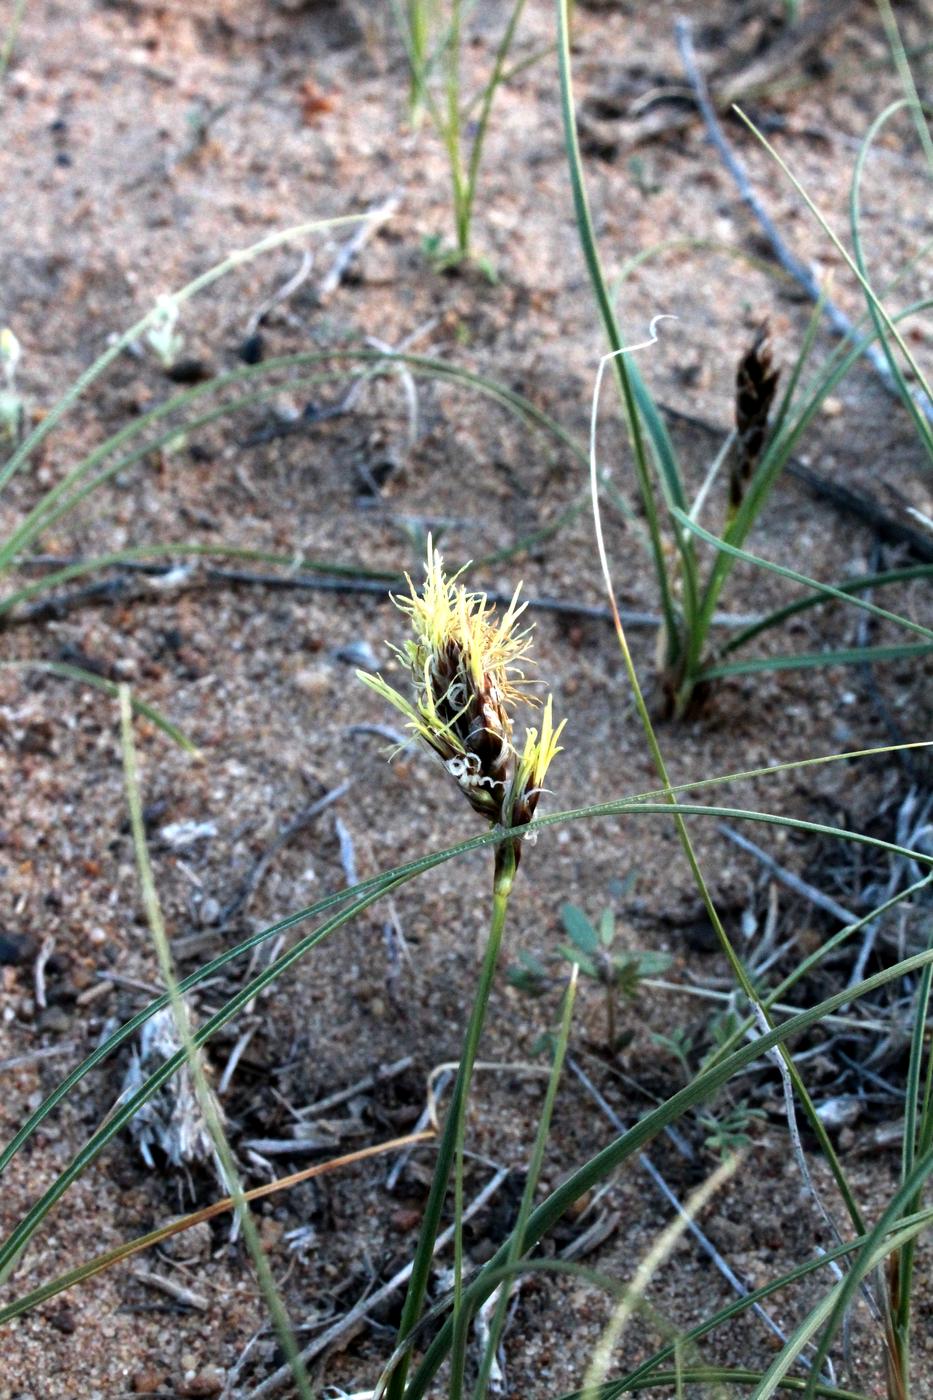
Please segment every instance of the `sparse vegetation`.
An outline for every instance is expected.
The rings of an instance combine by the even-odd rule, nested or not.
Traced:
[[[617,181],[668,210],[678,152],[632,153],[597,177],[580,152],[568,0],[557,0],[554,32],[518,0],[493,15],[460,0],[398,0],[381,37],[406,49],[411,141],[426,116],[441,141],[453,188],[454,245],[427,244],[436,267],[484,266],[489,276],[405,288],[432,317],[378,337],[331,298],[354,267],[361,301],[391,282],[358,242],[299,306],[312,258],[248,319],[250,353],[180,391],[163,384],[203,330],[186,311],[194,295],[239,272],[233,305],[203,313],[241,327],[253,260],[300,239],[320,251],[356,214],[269,233],[161,297],[101,351],[38,342],[44,323],[24,296],[0,333],[0,751],[11,775],[0,852],[10,893],[0,919],[11,1050],[0,1267],[0,1393],[54,1393],[22,1369],[42,1328],[64,1338],[85,1393],[101,1393],[71,1335],[86,1322],[102,1337],[90,1278],[173,1295],[172,1331],[210,1348],[210,1368],[153,1361],[146,1305],[130,1299],[142,1370],[113,1353],[107,1384],[137,1393],[338,1396],[365,1400],[509,1396],[604,1400],[631,1394],[920,1400],[931,1382],[924,1277],[933,1168],[933,792],[930,781],[929,387],[923,369],[925,298],[902,291],[927,250],[875,248],[864,191],[871,158],[900,114],[910,138],[898,181],[933,151],[911,50],[887,0],[869,37],[889,46],[899,90],[858,140],[849,196],[851,253],[788,166],[767,166],[808,202],[867,311],[832,350],[822,346],[822,298],[805,325],[795,307],[746,305],[715,349],[731,362],[733,424],[709,459],[675,425],[724,395],[663,359],[693,303],[643,309],[627,278],[604,272]],[[479,191],[500,87],[557,54],[540,130],[557,141],[558,92],[578,249],[565,241],[560,263],[582,256],[609,353],[585,345],[585,390],[534,377],[518,321],[545,306],[573,358],[585,291],[562,264],[534,287],[526,216],[511,272],[473,234],[497,226]],[[833,424],[888,390],[906,508],[856,547],[836,524],[816,530],[785,489],[797,456],[819,441],[835,484],[865,465],[867,429]],[[740,21],[742,64],[766,59],[756,101],[768,96],[774,43],[806,62],[807,9],[786,0]],[[7,86],[52,18],[16,5],[0,65]],[[43,674],[95,686],[118,703],[90,725],[69,687],[38,694]],[[123,1276],[116,1267],[198,1228],[205,1248]],[[212,567],[239,612],[169,590]],[[59,397],[36,390],[58,353],[84,365]],[[653,78],[624,119],[690,94]],[[330,118],[337,97],[304,84],[301,122]],[[623,434],[598,412],[604,372],[619,388]],[[374,34],[357,24],[367,58],[329,60],[363,88]],[[313,7],[277,15],[307,41],[324,22]],[[67,864],[49,876],[50,812],[64,833]],[[155,567],[141,594],[110,594],[107,582]],[[277,307],[281,352],[270,356],[256,330]],[[87,1300],[87,1318],[47,1310],[60,1294]],[[411,274],[415,223],[390,248]],[[43,933],[18,966],[18,919]],[[302,841],[277,886],[261,887],[288,847]],[[600,44],[599,15],[580,9],[579,32]],[[440,327],[445,353],[412,347]],[[868,346],[881,381],[857,377]],[[361,757],[373,733],[391,752]],[[555,193],[534,175],[534,202]],[[471,96],[463,73],[488,75]]]

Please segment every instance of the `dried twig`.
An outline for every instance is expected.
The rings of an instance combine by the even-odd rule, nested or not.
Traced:
[[[742,1297],[746,1297],[750,1290],[738,1277],[694,1220],[689,1218],[687,1227],[697,1242],[732,1288]],[[566,1056],[566,1064],[598,1106],[613,1128],[621,1135],[626,1131],[625,1125],[586,1074],[571,1056]],[[653,1163],[644,1153],[638,1153],[637,1161],[669,1204],[682,1216],[686,1214],[683,1206]],[[786,1337],[778,1325],[758,1302],[752,1305],[755,1312],[773,1334],[785,1343]]]
[[[800,21],[785,28],[760,56],[749,62],[742,55],[738,68],[714,73],[710,80],[713,104],[720,111],[727,110],[732,104],[758,95],[789,69],[799,66],[820,41],[848,18],[854,6],[854,0],[824,0]],[[692,106],[686,106],[692,95],[689,88],[673,82],[651,88],[631,102],[626,102],[623,94],[611,90],[595,95],[587,105],[622,116],[626,120],[592,122],[589,116],[581,118],[581,135],[590,124],[598,143],[610,154],[621,148],[627,150],[642,146],[644,142],[689,127],[694,121]]]
[[[240,1035],[231,1052],[217,1086],[217,1096],[222,1097],[227,1091],[239,1060],[259,1027],[260,1023],[257,1019]]]
[[[131,1274],[138,1282],[157,1289],[187,1306],[200,1311],[206,1311],[209,1307],[209,1300],[201,1294],[196,1293],[169,1277],[141,1269],[134,1269]]]
[[[322,305],[336,291],[356,257],[381,226],[395,215],[401,203],[401,193],[396,191],[384,200],[368,208],[363,221],[354,232],[340,247],[330,269],[318,286],[318,300]]]
[[[34,968],[35,999],[37,1007],[45,1009],[47,1005],[45,979],[45,971],[47,964],[55,949],[55,938],[50,933],[43,941],[36,958]]]
[[[338,815],[335,819],[335,829],[339,845],[340,860],[343,868],[347,887],[352,888],[360,882],[356,864],[355,847],[352,835],[346,825]]]
[[[345,1088],[296,1111],[298,1117],[311,1117],[319,1115],[361,1094],[368,1092],[381,1083],[387,1082],[405,1073],[414,1063],[414,1056],[408,1055],[389,1064],[384,1065]]]
[[[756,218],[771,246],[778,263],[799,283],[814,302],[822,302],[824,314],[838,334],[853,341],[857,340],[857,330],[854,324],[822,291],[812,271],[787,247],[774,222],[752,187],[746,168],[725,138],[694,53],[691,24],[687,18],[680,18],[676,26],[677,42],[684,68],[707,127],[708,136],[738,188],[740,196]],[[899,398],[900,391],[885,357],[877,345],[871,344],[863,351],[887,390]],[[913,391],[913,398],[928,420],[933,421],[933,405],[922,392]]]
[[[247,339],[255,335],[270,311],[297,291],[307,279],[313,267],[314,257],[310,251],[304,250],[299,268],[281,287],[262,303],[252,314],[247,324],[245,332]]]
[[[22,1068],[39,1061],[65,1055],[77,1051],[79,1047],[76,1042],[66,1042],[52,1046],[39,1048],[20,1055],[0,1060],[0,1072]]]
[[[408,1280],[412,1271],[412,1264],[408,1263],[385,1284],[363,1298],[338,1320],[301,1351],[301,1358],[304,1363],[310,1362],[363,1320],[372,1309],[399,1290]],[[509,1174],[508,1169],[499,1169],[464,1211],[462,1219],[465,1223],[484,1207],[498,1190]],[[287,1364],[278,1369],[250,1393],[250,1400],[258,1400],[275,1392],[291,1377],[291,1369]],[[437,1237],[433,1251],[435,1255],[448,1244],[453,1237],[455,1226],[451,1225]]]

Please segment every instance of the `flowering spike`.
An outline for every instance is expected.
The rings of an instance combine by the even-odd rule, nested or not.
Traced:
[[[392,598],[396,606],[410,618],[414,637],[393,650],[410,672],[415,700],[408,700],[380,677],[357,671],[358,676],[405,715],[410,729],[437,753],[474,808],[493,823],[516,824],[531,821],[549,764],[559,750],[558,742],[565,720],[554,728],[551,696],[544,707],[540,731],[528,730],[520,757],[512,741],[514,711],[519,703],[535,704],[521,665],[530,662],[530,628],[520,629],[518,623],[528,604],[519,602],[520,583],[503,615],[498,619],[485,594],[471,592],[458,581],[461,571],[449,578],[444,574],[442,560],[429,537],[424,582],[419,592],[407,575],[409,594]]]

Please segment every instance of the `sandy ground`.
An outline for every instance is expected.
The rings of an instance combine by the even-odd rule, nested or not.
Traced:
[[[29,5],[2,94],[0,314],[24,347],[19,383],[35,419],[154,298],[278,227],[360,211],[398,192],[401,204],[326,300],[317,293],[347,231],[315,238],[312,274],[264,323],[266,356],[401,341],[504,383],[584,439],[595,364],[604,348],[573,226],[552,53],[519,74],[496,102],[476,212],[476,244],[500,278],[433,273],[421,241],[450,227],[446,166],[431,130],[407,125],[404,54],[382,7],[111,3]],[[143,720],[137,734],[152,856],[175,955],[183,972],[336,888],[478,832],[479,823],[427,754],[385,759],[385,739],[353,727],[395,723],[353,670],[389,662],[404,625],[382,594],[270,588],[274,566],[251,560],[239,582],[199,563],[183,578],[128,577],[121,588],[4,629],[4,658],[65,660],[126,682],[180,726],[204,755],[196,765]],[[273,405],[253,405],[151,452],[42,535],[34,554],[88,557],[151,541],[225,545],[387,571],[416,570],[428,528],[451,561],[483,558],[554,522],[586,485],[571,454],[463,388],[419,378],[414,444],[404,381],[370,384],[349,413],[256,443],[308,403],[336,403],[346,382],[295,388],[293,370]],[[594,217],[610,280],[634,253],[675,240],[631,274],[619,296],[623,323],[637,336],[658,311],[677,313],[642,366],[661,402],[719,429],[720,437],[673,417],[670,428],[697,484],[729,423],[736,361],[767,314],[785,379],[811,314],[796,290],[719,245],[763,257],[761,238],[696,119],[656,139],[607,150],[621,103],[684,80],[672,33],[677,13],[693,12],[700,63],[742,71],[771,36],[758,5],[579,5],[574,60]],[[309,955],[210,1043],[216,1083],[245,1029],[252,1033],[222,1096],[231,1141],[249,1186],[412,1129],[433,1068],[456,1058],[489,914],[489,853],[474,852],[401,889]],[[0,924],[4,996],[0,1046],[6,1138],[69,1068],[160,989],[128,837],[114,702],[36,671],[0,676]],[[693,992],[730,986],[687,867],[665,820],[643,816],[556,827],[526,852],[507,931],[507,963],[523,948],[547,958],[561,941],[561,903],[617,910],[621,946],[670,953],[669,989],[645,988],[619,1012],[624,1045],[606,1054],[602,989],[582,985],[570,1054],[626,1124],[681,1087],[683,1071],[653,1037],[681,1032],[708,1048],[713,1004]],[[266,1313],[242,1245],[221,1217],[189,1247],[186,1237],[52,1299],[10,1325],[0,1361],[0,1397],[89,1397],[249,1394],[282,1359],[267,1331],[232,1375]],[[656,786],[607,619],[587,512],[544,543],[470,573],[475,586],[578,606],[578,612],[533,608],[539,674],[569,722],[546,808],[564,809]],[[700,717],[658,731],[675,782],[929,734],[930,663],[769,673],[722,682]],[[268,1199],[256,1211],[263,1241],[302,1343],[392,1276],[410,1256],[433,1158],[422,1148],[392,1179],[387,1159],[352,1166]],[[869,119],[899,93],[873,7],[862,5],[749,104],[831,220],[844,228],[849,174]],[[718,1101],[721,1116],[742,1101],[760,1110],[742,1166],[702,1216],[706,1236],[751,1287],[831,1243],[790,1152],[777,1072],[763,1066]],[[557,1001],[529,999],[501,978],[493,994],[470,1124],[468,1199],[503,1165],[509,1178],[467,1230],[469,1260],[485,1260],[513,1221],[543,1093],[536,1045]],[[30,1246],[5,1292],[10,1298],[220,1193],[210,1169],[149,1168],[125,1132],[80,1177]],[[930,479],[908,420],[865,365],[846,378],[800,447],[800,460],[905,519],[904,502],[930,510]],[[839,1054],[860,1044],[887,1085],[834,1135],[864,1213],[873,1220],[897,1183],[907,1012],[892,998],[887,1031],[819,1048],[802,1062],[817,1103],[856,1081]],[[608,1312],[606,1297],[579,1279],[537,1276],[523,1287],[505,1344],[506,1394],[536,1400],[577,1386]],[[732,785],[724,801],[891,836],[908,789],[923,790],[926,769],[883,757]],[[177,391],[146,350],[120,356],[2,497],[0,537],[93,445]],[[695,822],[697,848],[728,930],[749,957],[767,926],[787,948],[777,976],[839,925],[773,881],[709,821]],[[910,557],[789,477],[779,483],[752,544],[764,556],[831,580]],[[864,201],[868,263],[883,284],[930,234],[917,141],[899,118],[868,163]],[[2,1219],[11,1228],[114,1105],[128,1062],[123,1051],[90,1075],[38,1131],[4,1176]],[[595,1226],[584,1260],[625,1281],[671,1214],[642,1168],[631,1162],[546,1245],[555,1254]],[[300,247],[277,249],[191,303],[182,316],[185,353],[207,372],[236,370],[253,312],[299,268]],[[649,1313],[621,1341],[619,1369],[731,1299],[729,1286],[690,1240],[653,1277]],[[788,243],[832,280],[838,304],[859,315],[859,292],[784,178],[750,136],[729,132]],[[829,842],[775,828],[758,838],[776,860],[847,903],[880,873]],[[549,1186],[612,1139],[613,1126],[571,1074],[560,1093],[544,1177]],[[319,1380],[354,1390],[372,1383],[391,1345],[397,1295],[314,1363]],[[657,594],[635,527],[606,512],[607,539],[622,607],[655,615]],[[656,1140],[650,1158],[682,1199],[717,1165],[701,1121],[686,1119],[679,1142]],[[760,654],[854,644],[859,615],[834,608],[810,612],[762,640]],[[749,1316],[699,1344],[700,1361],[764,1367],[777,1343]],[[883,1395],[879,1332],[863,1305],[856,1311],[846,1384]],[[722,603],[732,613],[766,612],[794,594],[787,582],[739,567]],[[927,1254],[920,1253],[914,1395],[933,1395]],[[265,953],[235,961],[191,999],[201,1020],[241,987]],[[601,448],[621,492],[634,496],[633,475],[607,390]],[[480,76],[507,7],[481,8],[466,64]],[[519,58],[551,41],[551,6],[532,2],[522,20]],[[299,1111],[403,1058],[407,1067],[307,1120]],[[771,1316],[786,1333],[818,1294],[816,1283],[779,1295]],[[886,605],[929,624],[928,584],[888,590]],[[883,939],[869,970],[921,936],[918,910]],[[800,1005],[840,989],[852,966],[839,962],[800,989]],[[656,627],[632,627],[635,659],[651,691]],[[830,1177],[807,1140],[815,1181],[841,1220]],[[144,1269],[196,1294],[193,1307],[139,1277]],[[173,846],[177,823],[207,823],[199,839]],[[929,266],[910,273],[910,297],[929,295]],[[312,1122],[317,1152],[287,1148]],[[903,4],[903,25],[916,41],[921,10]],[[280,1155],[247,1145],[285,1139]],[[295,821],[343,784],[344,795]]]

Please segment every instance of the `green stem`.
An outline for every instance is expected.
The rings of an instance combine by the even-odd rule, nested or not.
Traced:
[[[442,1211],[452,1167],[456,1157],[457,1170],[455,1186],[456,1198],[454,1323],[456,1339],[465,1331],[466,1314],[462,1306],[462,1212],[463,1142],[469,1090],[476,1054],[484,1023],[503,935],[509,899],[516,867],[514,842],[509,841],[497,849],[490,929],[454,1088],[437,1155],[435,1170],[422,1224],[398,1332],[398,1344],[403,1343],[419,1321],[427,1286]],[[385,1400],[403,1400],[410,1355],[406,1349],[388,1383]],[[455,1341],[454,1358],[458,1355]],[[455,1394],[452,1380],[451,1395]]]
[[[504,67],[524,5],[527,0],[517,0],[497,50],[492,72],[483,92],[481,110],[472,144],[467,170],[466,186],[464,195],[462,252],[467,255],[474,203],[482,154],[492,106],[499,86],[504,80]]]
[[[553,1052],[552,1067],[517,1217],[504,1270],[508,1271],[501,1284],[495,1312],[473,1393],[473,1400],[484,1400],[487,1394],[490,1376],[506,1321],[511,1292],[521,1257],[521,1244],[532,1208],[545,1157],[551,1122],[570,1034],[579,967],[573,965],[562,1007],[560,1026]]]
[[[657,501],[653,487],[632,377],[621,350],[623,342],[601,267],[587,195],[583,182],[570,69],[569,18],[565,4],[558,2],[558,53],[563,123],[576,220],[582,249],[606,336],[615,355],[612,366],[623,401],[638,484],[647,522],[655,571],[658,580],[661,605],[667,634],[668,660],[674,662],[672,648],[679,653],[682,632],[672,598],[668,566],[663,546]]]
[[[642,691],[618,610],[600,525],[597,495],[593,492],[594,513],[600,559],[616,632],[636,707],[655,768],[661,780],[681,847],[690,869],[692,878],[717,937],[740,988],[771,1030],[774,1023],[751,981],[741,958],[735,950],[722,923],[700,865],[684,819],[684,811],[673,792],[668,772]],[[583,218],[587,220],[584,246],[595,253],[585,194],[579,175],[579,157],[575,132],[573,97],[570,81],[567,0],[557,0],[564,122],[578,215],[583,238]],[[789,1051],[781,1044],[779,1052],[836,1183],[854,1227],[861,1232],[864,1228],[862,1215],[824,1124],[818,1114]],[[707,532],[672,505],[667,508],[681,525],[685,524],[702,536]],[[624,366],[624,358],[617,358],[613,364]]]

